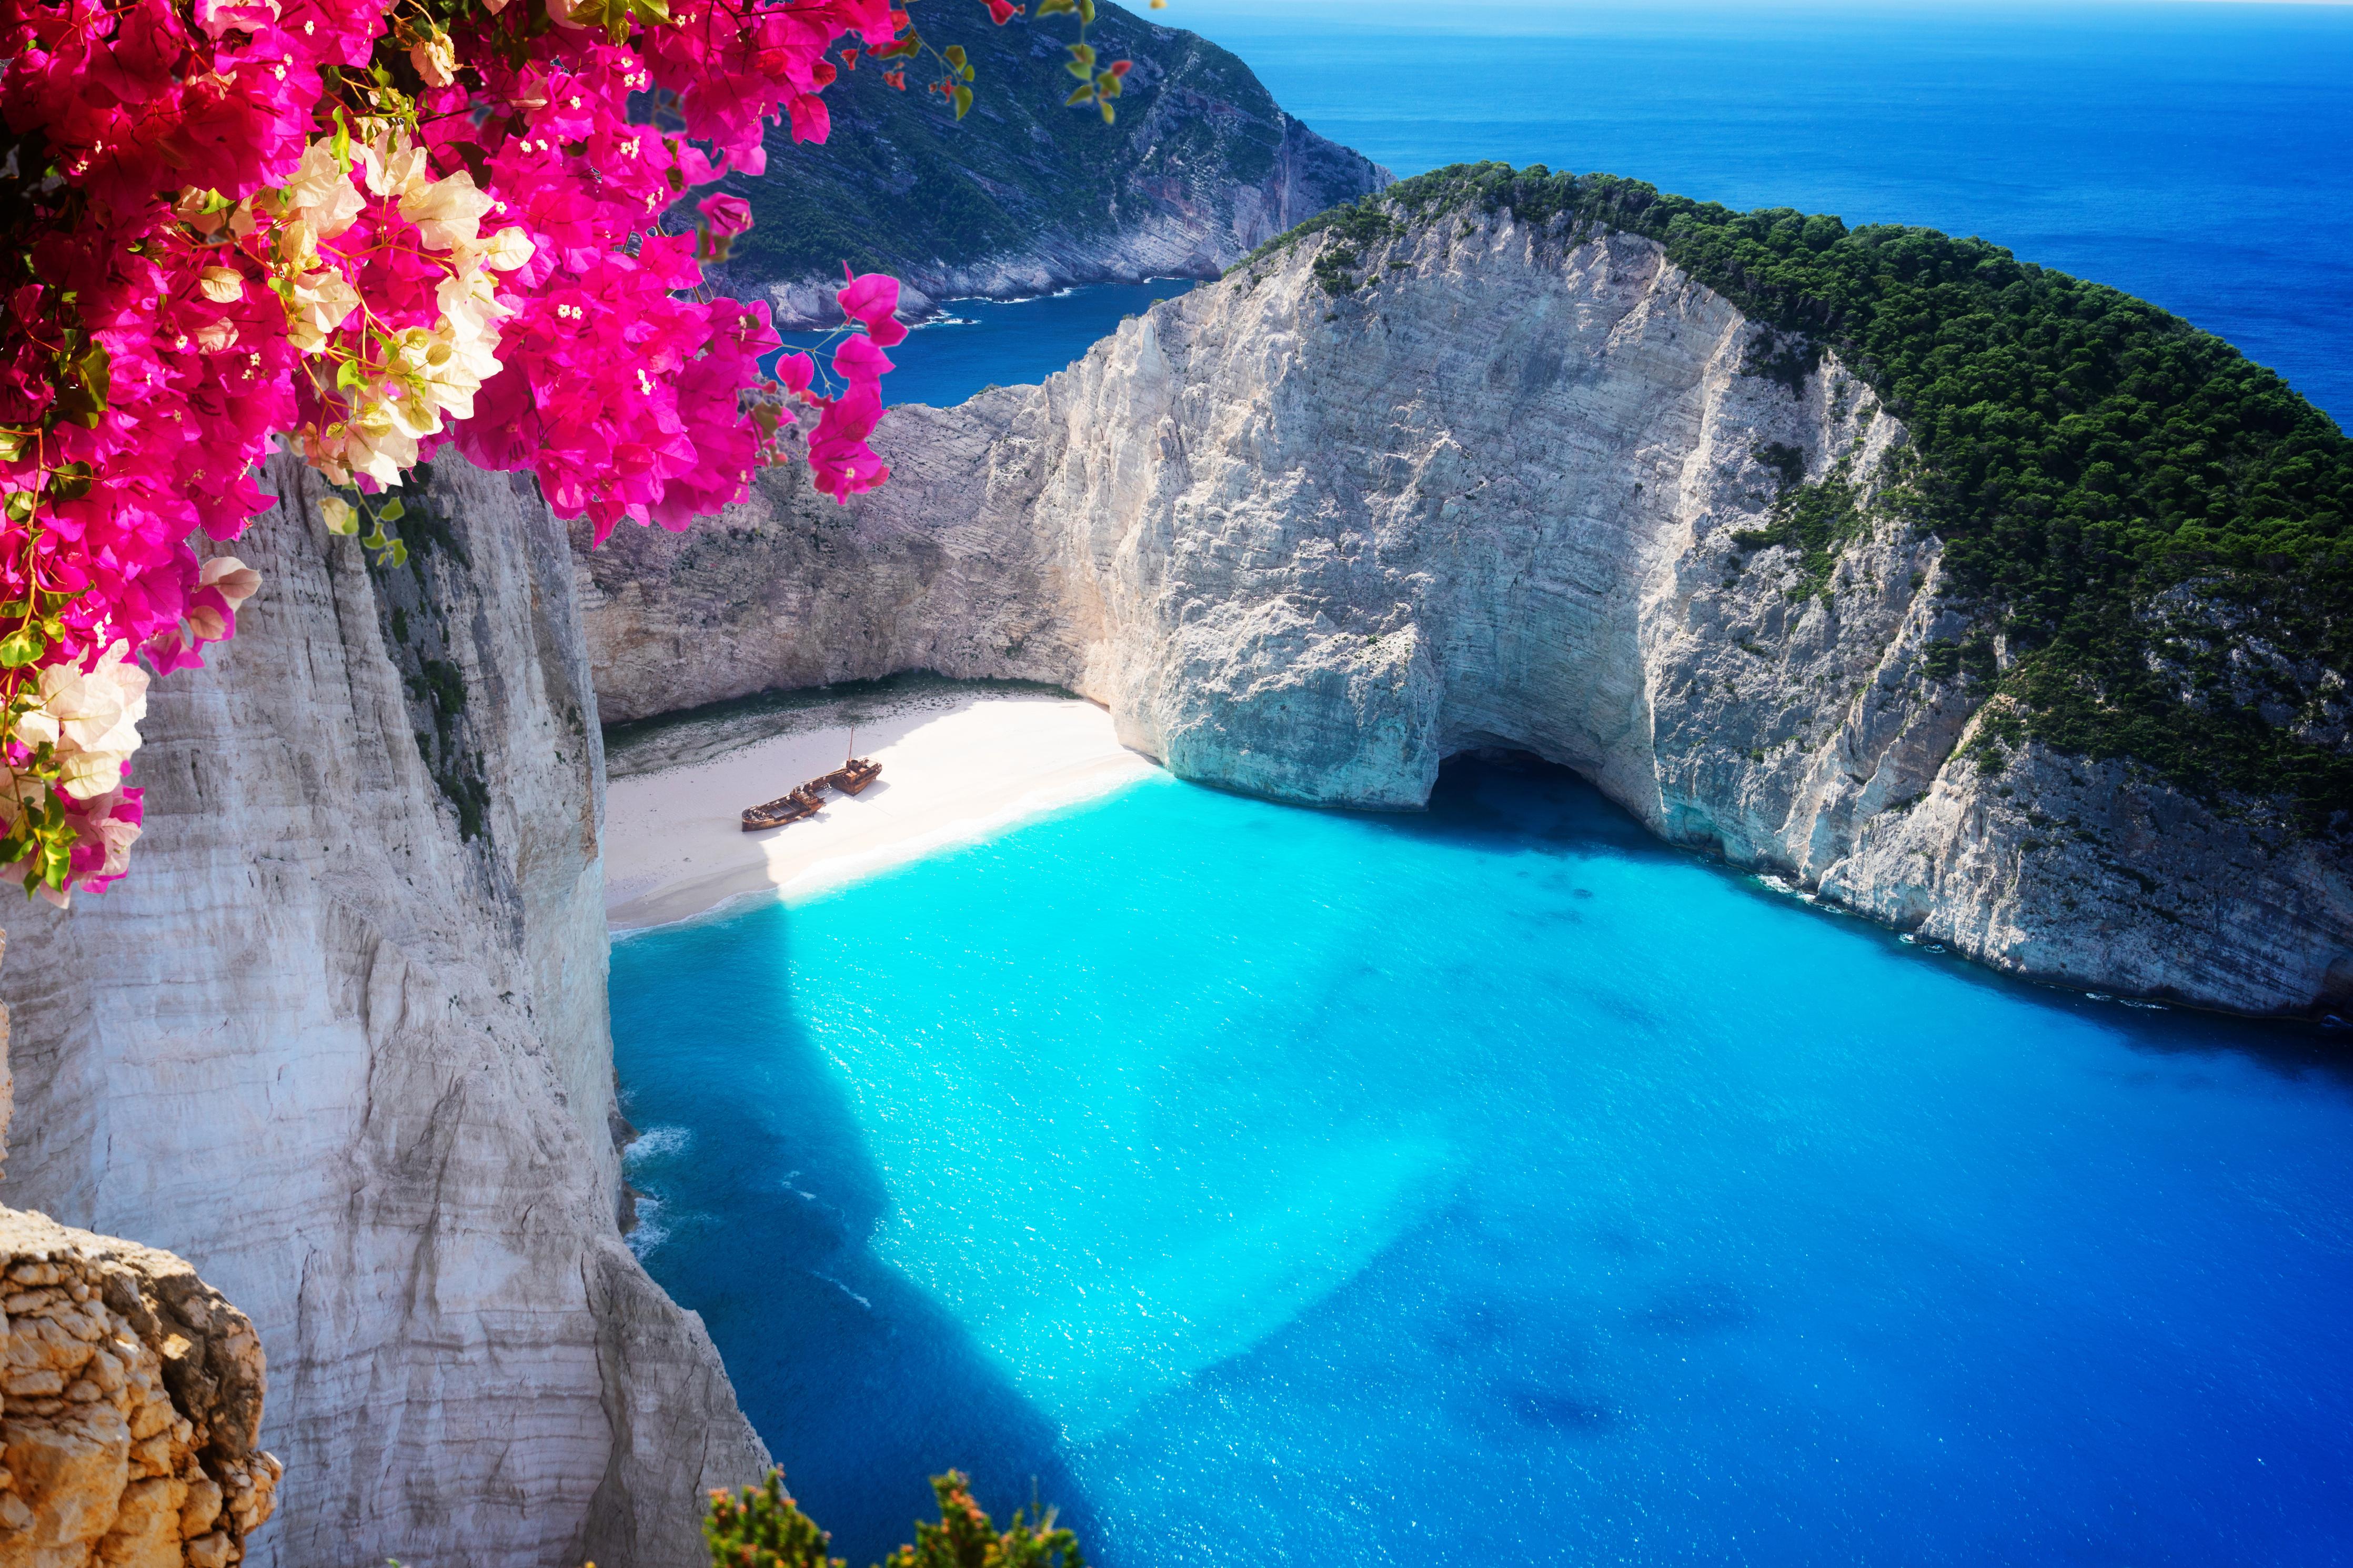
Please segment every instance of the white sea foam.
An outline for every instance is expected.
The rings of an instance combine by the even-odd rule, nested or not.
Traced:
[[[636,1197],[635,1213],[636,1223],[624,1238],[634,1255],[642,1262],[670,1237],[670,1230],[659,1219],[665,1206],[659,1197],[640,1192]]]
[[[684,1126],[666,1125],[645,1129],[623,1152],[624,1168],[635,1169],[649,1163],[667,1159],[684,1152],[692,1143],[691,1131]]]

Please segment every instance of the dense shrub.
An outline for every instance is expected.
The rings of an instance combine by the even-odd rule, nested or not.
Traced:
[[[942,1515],[939,1523],[915,1525],[916,1542],[897,1548],[883,1568],[1086,1568],[1074,1532],[1056,1525],[1053,1510],[1016,1510],[1009,1527],[1001,1532],[972,1499],[966,1477],[954,1470],[931,1480]],[[829,1537],[801,1511],[783,1489],[781,1470],[772,1470],[762,1487],[712,1493],[704,1528],[713,1568],[844,1568],[843,1561],[828,1556]]]

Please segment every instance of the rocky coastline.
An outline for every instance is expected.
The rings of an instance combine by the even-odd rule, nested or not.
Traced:
[[[1171,277],[1211,279],[1260,245],[1317,214],[1387,187],[1389,173],[1283,111],[1242,60],[1198,35],[1103,4],[1089,33],[1102,58],[1130,62],[1114,123],[1064,107],[1069,17],[1019,17],[960,34],[976,75],[975,107],[964,121],[943,113],[934,98],[889,89],[874,71],[847,71],[827,93],[835,132],[823,145],[797,143],[781,129],[770,135],[763,175],[731,174],[724,188],[748,201],[758,220],[721,275],[743,297],[766,296],[781,325],[804,328],[837,325],[842,266],[887,271],[903,281],[902,310],[911,321],[948,298],[1025,298],[1074,286]]]
[[[899,409],[879,435],[894,481],[844,510],[813,498],[795,473],[765,476],[751,503],[686,536],[629,531],[577,563],[594,680],[616,720],[752,692],[908,671],[1051,681],[1106,704],[1124,742],[1187,777],[1306,804],[1411,809],[1454,752],[1506,744],[1576,768],[1664,838],[1788,879],[1819,897],[2022,977],[2252,1014],[2312,1015],[2353,999],[2353,883],[2340,843],[2270,826],[2122,763],[2094,763],[2031,742],[1997,758],[1980,741],[1999,711],[1931,653],[1964,627],[1941,589],[1944,542],[1883,500],[1898,482],[1907,432],[1835,353],[1792,377],[1774,331],[1683,273],[1651,239],[1472,212],[1401,228],[1358,264],[1362,287],[1330,286],[1332,238],[1303,243],[1141,317],[1043,386],[991,390],[952,410]],[[1756,545],[1788,488],[1833,479],[1854,489],[1865,521],[1817,584],[1795,547]]]
[[[938,312],[942,301],[955,299],[1021,300],[1088,285],[1141,282],[1158,278],[1215,279],[1252,250],[1328,206],[1386,187],[1389,173],[1317,134],[1280,110],[1272,110],[1275,141],[1271,166],[1250,176],[1233,170],[1202,180],[1198,190],[1187,190],[1167,183],[1140,190],[1121,207],[1116,225],[1056,226],[1029,235],[1018,246],[959,261],[913,258],[896,264],[902,283],[902,315],[913,321]],[[786,329],[830,328],[843,320],[835,297],[839,277],[818,274],[796,279],[745,280],[769,300],[776,322]]]

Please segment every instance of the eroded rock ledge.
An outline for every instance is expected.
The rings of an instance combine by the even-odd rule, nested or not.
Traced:
[[[175,1255],[60,1226],[39,1214],[0,1209],[0,1310],[5,1324],[0,1361],[0,1568],[221,1568],[245,1560],[247,1538],[271,1516],[281,1465],[258,1447],[264,1395],[264,1352],[251,1323]]]
[[[606,718],[621,720],[754,691],[911,670],[1055,681],[1108,705],[1125,741],[1184,775],[1305,804],[1417,807],[1448,754],[1509,744],[1576,768],[1665,838],[1787,875],[1819,896],[2025,976],[2255,1013],[2304,1012],[2353,1001],[2353,887],[2341,845],[2259,826],[2130,769],[2023,747],[1997,768],[1973,745],[1986,717],[1961,679],[1929,652],[1964,629],[1938,594],[1943,542],[1888,504],[1906,433],[1834,355],[1800,374],[1769,330],[1674,267],[1652,240],[1470,211],[1404,229],[1354,262],[1336,294],[1315,267],[1329,236],[1150,311],[1042,386],[992,390],[953,410],[896,409],[878,437],[895,479],[845,510],[811,497],[797,472],[767,477],[751,504],[681,537],[628,530],[579,563],[595,679]],[[1862,516],[1828,567],[1754,542],[1789,485],[1852,484]]]

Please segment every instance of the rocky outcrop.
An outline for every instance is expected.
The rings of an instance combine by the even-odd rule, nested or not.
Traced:
[[[26,908],[10,921],[16,1111],[3,1197],[97,1230],[137,1237],[190,1257],[249,1314],[274,1375],[263,1439],[288,1462],[276,1524],[254,1543],[253,1563],[670,1563],[699,1562],[702,1489],[755,1477],[764,1460],[699,1322],[653,1287],[622,1243],[599,858],[602,752],[561,533],[533,489],[446,459],[406,521],[411,565],[383,569],[322,527],[302,486],[235,546],[268,584],[209,668],[156,682],[137,769],[148,808],[135,876],[61,917]]]
[[[2015,973],[2254,1012],[2305,1011],[2353,994],[2353,886],[2342,846],[2259,827],[2139,773],[1994,742],[1978,693],[1931,652],[1961,630],[1938,590],[1943,545],[1892,503],[1905,432],[1835,356],[1806,364],[1642,237],[1530,225],[1474,210],[1384,229],[1364,254],[1327,235],[1149,312],[1043,386],[991,391],[954,410],[895,410],[878,437],[894,480],[844,511],[780,473],[715,527],[676,538],[629,531],[580,565],[596,684],[607,716],[619,719],[752,691],[911,669],[1057,681],[1109,705],[1126,741],[1184,775],[1311,805],[1418,806],[1446,755],[1479,746],[1515,746],[1577,768],[1668,840],[1720,853]],[[1778,511],[1845,485],[1856,504],[1831,557],[1759,542]]]
[[[270,1517],[282,1466],[258,1447],[264,1393],[263,1350],[250,1322],[174,1255],[59,1226],[44,1215],[0,1209],[0,1271],[6,1278],[0,1315],[0,1564],[9,1568],[219,1568],[247,1560],[248,1537]]]
[[[782,125],[770,134],[763,176],[730,175],[725,188],[749,199],[760,223],[737,244],[726,279],[745,298],[765,292],[786,324],[837,322],[842,263],[888,271],[903,281],[902,310],[910,319],[950,297],[1028,297],[1078,284],[1174,277],[1212,278],[1254,247],[1310,216],[1386,186],[1388,173],[1284,113],[1241,60],[1206,39],[1103,4],[1088,37],[1103,58],[1130,61],[1115,124],[1064,104],[1074,17],[1019,17],[1000,27],[973,17],[917,18],[930,31],[936,23],[966,49],[976,74],[973,111],[958,121],[934,94],[892,90],[874,69],[848,70],[825,93],[833,132],[825,142],[797,143]]]

